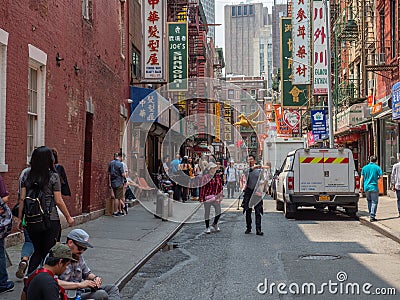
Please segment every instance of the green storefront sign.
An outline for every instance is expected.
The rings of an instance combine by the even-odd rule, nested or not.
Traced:
[[[186,91],[188,88],[187,80],[188,70],[188,26],[187,22],[167,22],[168,28],[167,32],[168,40],[168,84],[168,91]]]
[[[292,29],[291,18],[281,18],[281,42],[280,46],[281,62],[281,101],[283,107],[305,107],[307,102],[308,94],[308,89],[307,85],[292,85],[292,46],[293,48],[292,39]]]

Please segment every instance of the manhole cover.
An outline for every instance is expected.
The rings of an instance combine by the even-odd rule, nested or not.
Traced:
[[[314,254],[310,255],[301,255],[300,258],[306,260],[332,260],[338,259],[342,258],[338,255],[327,255],[317,254]]]

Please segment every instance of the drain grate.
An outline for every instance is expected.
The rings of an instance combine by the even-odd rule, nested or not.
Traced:
[[[310,255],[302,255],[298,258],[305,260],[334,260],[339,259],[342,257],[338,255],[332,255],[316,254],[312,254]]]

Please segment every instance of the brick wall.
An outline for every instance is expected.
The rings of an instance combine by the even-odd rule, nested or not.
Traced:
[[[92,21],[83,20],[81,1],[22,1],[8,1],[0,9],[0,28],[9,33],[7,52],[7,90],[6,125],[6,161],[9,171],[2,175],[11,194],[11,206],[16,202],[17,181],[20,172],[26,165],[26,147],[28,92],[28,64],[29,58],[28,43],[47,53],[46,80],[46,113],[45,144],[50,147],[56,147],[59,153],[59,162],[65,167],[73,196],[65,199],[72,215],[80,215],[82,208],[84,161],[84,144],[86,117],[86,100],[91,99],[94,105],[93,126],[92,171],[90,208],[91,212],[105,207],[105,200],[108,195],[107,166],[113,155],[119,148],[119,108],[129,96],[128,89],[129,66],[121,55],[119,1],[102,0],[92,1]],[[57,52],[63,59],[57,67],[56,60]],[[75,74],[74,64],[81,70]]]

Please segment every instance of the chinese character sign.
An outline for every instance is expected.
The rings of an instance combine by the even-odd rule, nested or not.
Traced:
[[[310,84],[311,72],[311,63],[310,30],[311,32],[310,23],[310,4],[309,0],[292,0],[292,30],[293,50],[292,54],[293,60],[292,72],[293,76],[292,80],[292,84],[296,85],[301,84]]]
[[[312,35],[314,50],[313,58],[314,68],[314,75],[313,79],[314,87],[314,95],[326,95],[328,92],[328,80],[327,43],[327,33],[326,22],[326,18],[324,4],[322,0],[314,0],[313,3],[313,37]],[[330,8],[328,5],[328,9]]]
[[[292,37],[292,31],[291,18],[281,18],[281,37],[280,41],[281,57],[281,96],[282,106],[287,107],[299,107],[304,106],[307,102],[307,86],[303,85],[292,85],[292,70],[293,60],[291,59],[292,55],[293,48]]]
[[[398,82],[392,86],[392,116],[393,120],[397,120],[400,119],[400,82]]]
[[[188,43],[187,38],[188,22],[172,22],[167,24],[168,28],[167,32],[168,40],[168,90],[173,91],[186,91],[188,88],[187,82],[188,66]]]
[[[135,122],[142,123],[155,122],[159,114],[158,111],[159,101],[160,95],[155,91],[151,89],[135,87],[131,86],[130,89],[130,97],[133,101],[131,104],[131,116],[130,118],[131,122]]]
[[[164,14],[166,2],[165,0],[145,0],[142,2],[143,24],[142,30],[143,40],[143,61],[144,71],[142,80],[148,82],[155,81],[153,82],[165,81],[164,51]]]
[[[224,101],[224,121],[225,119],[224,126],[224,142],[232,142],[232,114],[231,107],[229,103],[229,101]]]

